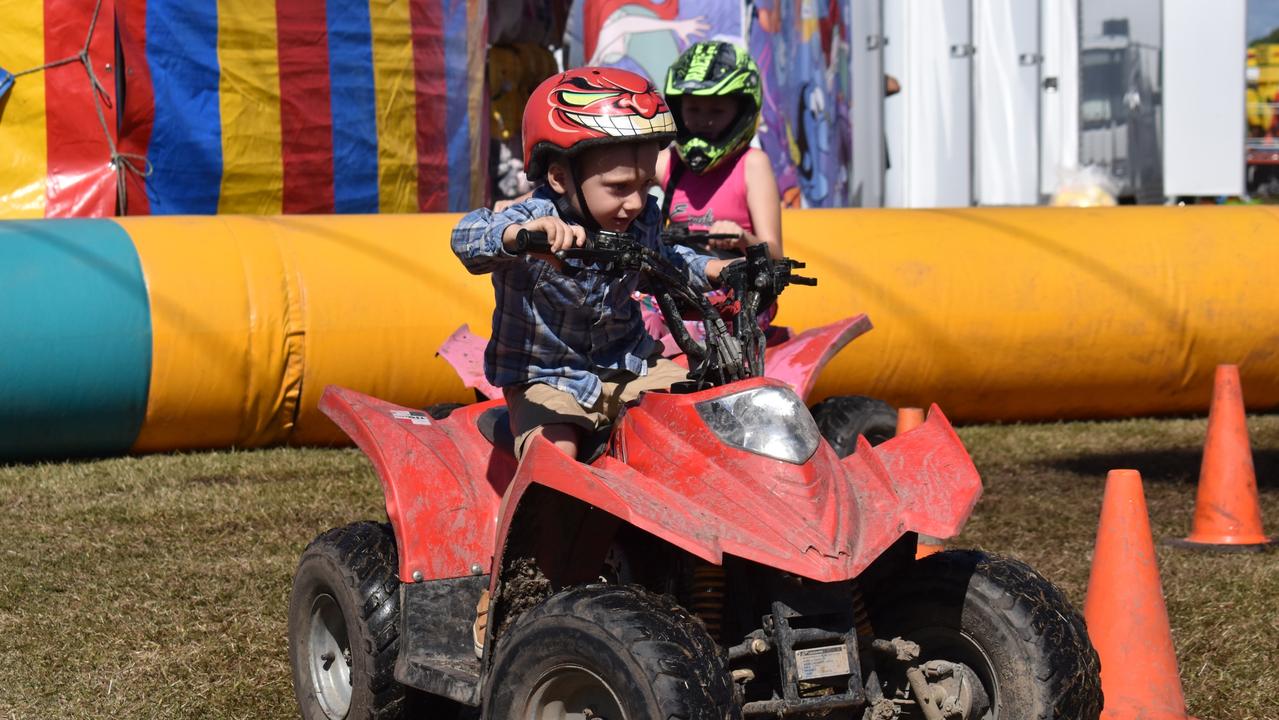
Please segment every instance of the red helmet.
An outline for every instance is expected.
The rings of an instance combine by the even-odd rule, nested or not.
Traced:
[[[572,154],[590,145],[642,141],[670,142],[676,136],[674,119],[662,97],[647,79],[635,73],[613,68],[585,67],[565,71],[543,81],[532,93],[526,105],[523,117],[523,136],[525,171],[529,179],[536,181],[545,176],[549,151]]]

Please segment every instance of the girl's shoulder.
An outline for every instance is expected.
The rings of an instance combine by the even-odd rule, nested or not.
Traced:
[[[764,177],[765,172],[769,177],[775,177],[770,158],[762,149],[751,147],[744,154],[742,164],[747,175],[760,178]]]
[[[659,151],[656,167],[656,181],[664,186],[671,166],[672,159],[675,155],[671,145]]]
[[[742,162],[749,167],[753,165],[757,165],[761,163],[768,164],[771,168],[771,163],[766,152],[760,148],[754,147],[749,147],[743,152]]]

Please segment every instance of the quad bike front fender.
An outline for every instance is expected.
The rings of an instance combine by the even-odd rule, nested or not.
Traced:
[[[936,406],[927,422],[913,431],[873,448],[863,442],[856,455],[842,460],[823,442],[809,472],[817,478],[801,491],[792,483],[742,482],[743,475],[732,467],[734,449],[690,472],[691,463],[667,467],[661,472],[646,473],[606,455],[591,465],[580,464],[540,438],[530,445],[503,504],[498,537],[506,537],[522,498],[533,485],[541,485],[595,507],[711,563],[722,564],[725,553],[827,583],[855,578],[906,532],[915,531],[945,538],[958,533],[980,494],[982,483],[963,446]],[[680,440],[662,432],[660,447],[672,457],[683,455]],[[635,434],[627,442],[644,442],[643,434]]]
[[[821,371],[833,356],[854,339],[872,328],[871,321],[864,313],[828,325],[809,329],[778,345],[766,349],[765,360],[765,375],[785,382],[803,399],[807,399]]]
[[[865,437],[858,436],[856,451],[841,461],[850,477],[868,528],[879,528],[880,537],[866,539],[873,547],[889,537],[894,540],[904,532],[911,531],[943,539],[954,537],[961,531],[982,492],[981,479],[964,445],[939,407],[934,403],[928,412],[927,421],[914,429],[872,447]],[[895,524],[884,521],[895,517]]]
[[[490,572],[494,543],[493,528],[497,520],[502,494],[514,470],[514,460],[494,450],[474,428],[474,416],[493,404],[476,405],[460,410],[447,420],[434,420],[425,412],[405,408],[344,388],[328,386],[318,407],[346,432],[372,462],[382,484],[388,517],[394,529],[399,559],[399,575],[403,582],[454,578]]]

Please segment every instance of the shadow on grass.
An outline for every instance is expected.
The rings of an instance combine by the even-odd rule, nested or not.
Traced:
[[[1084,476],[1103,477],[1110,469],[1137,469],[1145,482],[1188,485],[1193,486],[1197,484],[1202,460],[1202,449],[1189,450],[1127,451],[1108,453],[1097,453],[1041,460],[1037,463],[1041,466]],[[1262,491],[1279,491],[1279,450],[1273,449],[1253,450],[1253,460],[1256,473],[1258,489]]]

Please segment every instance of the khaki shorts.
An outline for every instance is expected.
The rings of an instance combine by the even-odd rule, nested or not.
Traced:
[[[584,408],[571,394],[544,383],[532,383],[504,388],[503,393],[508,406],[517,459],[522,457],[527,442],[532,433],[544,425],[566,424],[575,426],[592,433],[612,422],[626,403],[635,400],[644,391],[669,389],[673,384],[687,379],[687,370],[669,359],[659,357],[649,362],[647,375],[637,377],[628,371],[607,371],[601,375],[602,393],[591,408]]]

